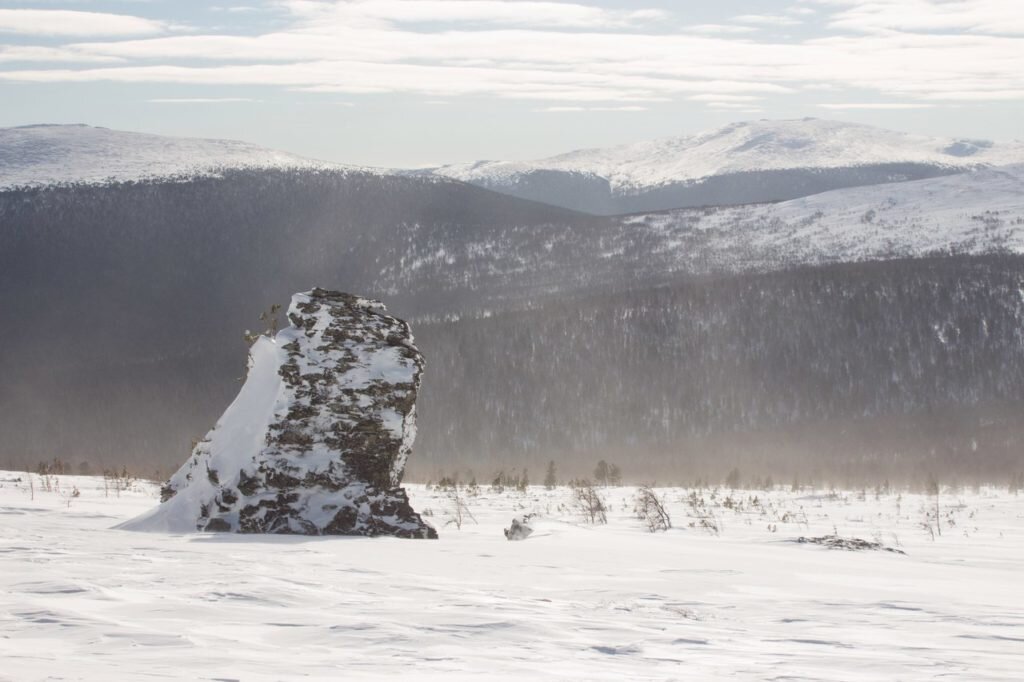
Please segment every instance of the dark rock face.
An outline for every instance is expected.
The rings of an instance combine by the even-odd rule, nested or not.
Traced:
[[[386,314],[382,303],[338,292],[318,289],[294,296],[287,314],[292,326],[278,333],[274,341],[262,336],[251,349],[250,371],[242,391],[207,437],[197,445],[189,461],[163,486],[162,506],[122,527],[141,530],[357,535],[390,535],[408,538],[437,538],[436,533],[411,507],[400,482],[415,435],[415,404],[424,362],[406,323]]]

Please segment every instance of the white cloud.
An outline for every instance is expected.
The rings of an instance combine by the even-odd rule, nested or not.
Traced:
[[[395,92],[421,93],[439,97],[462,95],[492,95],[506,98],[592,102],[612,101],[641,102],[660,101],[680,93],[720,92],[725,93],[763,92],[788,92],[787,88],[769,83],[726,80],[695,80],[654,76],[645,73],[625,73],[596,69],[558,70],[538,67],[526,68],[477,67],[345,61],[320,61],[282,64],[226,65],[207,67],[168,65],[81,69],[51,69],[0,72],[0,80],[31,82],[85,82],[96,81],[181,83],[228,85],[278,85],[307,91],[361,94]]]
[[[272,86],[319,93],[412,93],[431,99],[452,99],[466,95],[540,101],[581,107],[628,106],[686,98],[698,102],[741,105],[764,95],[850,91],[857,95],[831,95],[829,99],[888,99],[905,102],[1024,100],[1024,40],[1014,36],[905,30],[855,31],[837,28],[804,40],[757,39],[759,28],[780,20],[770,15],[742,15],[751,25],[704,24],[671,30],[672,22],[647,23],[659,13],[641,9],[623,12],[576,3],[481,0],[365,0],[337,2],[286,0],[276,3],[282,25],[273,32],[256,35],[194,34],[82,41],[56,47],[19,46],[0,48],[0,63],[21,65],[0,67],[0,81],[165,83]],[[855,10],[880,16],[899,4],[891,0],[813,0],[826,21],[849,21]],[[921,7],[1002,5],[996,0],[906,0]],[[444,21],[421,23],[428,15]],[[103,69],[89,63],[114,62]]]
[[[711,108],[719,109],[740,110],[746,112],[752,110],[750,103],[743,103],[720,101],[706,103]]]
[[[757,32],[759,29],[752,26],[743,26],[720,24],[699,24],[684,27],[685,31],[702,34],[716,35],[723,34],[744,34]]]
[[[146,101],[150,103],[175,104],[206,103],[232,103],[259,102],[263,100],[247,98],[241,98],[226,97],[222,98],[159,98],[147,99]]]
[[[801,21],[793,18],[779,15],[768,15],[746,14],[734,17],[733,20],[738,22],[766,26],[789,26],[798,25],[802,23]]]
[[[960,101],[999,101],[1024,100],[1024,89],[1011,90],[1010,88],[1005,90],[991,90],[987,91],[977,90],[951,90],[939,93],[931,93],[924,96],[926,99],[935,100]]]
[[[592,107],[570,106],[551,106],[537,109],[533,111],[544,113],[561,113],[584,112],[638,112],[647,111],[648,107],[638,106],[622,106],[612,107],[602,106]]]
[[[115,63],[125,61],[120,58],[106,55],[87,54],[73,49],[35,46],[0,46],[0,63],[11,62],[41,63],[45,62],[90,63]]]
[[[1024,35],[1024,8],[1019,0],[870,0],[818,0],[824,4],[847,6],[835,15],[828,25],[833,28],[870,32],[901,31],[973,32],[1000,35]]]
[[[547,2],[527,0],[512,2],[503,0],[353,0],[332,2],[307,0],[289,0],[280,3],[297,16],[318,27],[361,24],[383,21],[401,24],[426,23],[450,24],[455,23],[473,23],[515,26],[595,28],[606,27],[619,27],[662,19],[665,13],[652,9],[626,10],[609,10],[582,4],[566,2]]]
[[[116,36],[149,35],[163,32],[169,27],[165,23],[133,16],[93,12],[62,10],[0,9],[0,33],[13,33],[25,35],[50,36]]]
[[[750,102],[762,99],[761,97],[749,95],[737,95],[723,94],[705,93],[692,96],[688,98],[693,101],[716,102]]]
[[[207,8],[213,12],[219,12],[239,14],[258,13],[266,11],[265,8],[254,6],[243,6],[211,6]]]
[[[913,109],[930,108],[935,105],[924,103],[827,103],[821,104],[817,107],[832,110],[896,110]]]

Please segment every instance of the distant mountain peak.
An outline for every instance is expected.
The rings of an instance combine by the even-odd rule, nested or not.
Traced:
[[[597,206],[595,212],[623,212],[666,209],[693,205],[783,200],[840,187],[931,177],[986,166],[1004,165],[1024,161],[1024,144],[960,138],[942,138],[889,130],[868,125],[816,118],[741,121],[698,133],[602,148],[581,149],[535,161],[515,162],[480,162],[440,167],[434,173],[518,196],[588,211],[587,201]],[[575,178],[545,195],[556,174]],[[596,177],[605,186],[581,185],[579,178]],[[605,195],[603,208],[593,200],[602,190]],[[637,198],[647,194],[659,196],[646,203]],[[530,182],[543,173],[545,182]],[[702,184],[712,188],[705,192],[698,191]]]
[[[37,124],[0,129],[0,189],[16,187],[82,183],[90,184],[214,175],[227,169],[255,169],[294,168],[344,171],[357,169],[351,166],[318,161],[240,141],[196,138],[183,138],[115,130],[84,124]]]

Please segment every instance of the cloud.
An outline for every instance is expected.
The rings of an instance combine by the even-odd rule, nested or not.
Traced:
[[[790,26],[802,24],[800,20],[789,17],[778,15],[769,15],[747,14],[734,17],[733,20],[742,23],[766,26]]]
[[[701,24],[686,26],[683,30],[694,33],[715,35],[720,34],[744,34],[757,32],[759,29],[752,26],[743,26],[720,24]]]
[[[687,98],[693,101],[716,102],[750,102],[762,99],[761,97],[749,95],[737,95],[708,93],[691,96]]]
[[[367,0],[333,2],[302,0],[291,0],[280,3],[295,15],[315,25],[364,24],[383,21],[401,24],[435,23],[440,24],[467,23],[566,28],[595,28],[620,27],[662,19],[665,15],[662,11],[653,9],[626,10],[610,10],[577,3],[559,2],[488,0]]]
[[[208,11],[239,14],[252,13],[258,13],[267,11],[267,9],[261,7],[240,5],[238,6],[212,6],[208,7]]]
[[[678,93],[711,92],[733,93],[754,92],[788,92],[786,88],[768,83],[722,80],[693,80],[659,77],[646,74],[602,72],[581,69],[569,71],[529,67],[504,68],[340,61],[320,61],[282,64],[228,65],[209,67],[179,66],[133,66],[87,69],[50,69],[0,72],[0,80],[28,82],[80,82],[103,81],[134,83],[184,83],[214,85],[277,85],[304,91],[361,94],[400,92],[425,94],[437,97],[464,95],[491,95],[505,98],[591,102],[641,102],[662,101]]]
[[[0,46],[0,63],[11,62],[41,63],[46,62],[89,63],[109,63],[123,62],[121,58],[105,55],[86,54],[72,49],[35,46]]]
[[[643,106],[602,106],[592,107],[570,106],[551,106],[549,107],[535,109],[534,112],[551,113],[592,112],[641,112],[649,109]]]
[[[930,93],[923,96],[927,99],[934,100],[959,101],[1001,101],[1024,100],[1024,89],[1011,90],[1010,88],[1003,90],[991,90],[987,91],[977,90],[965,90],[961,91],[953,90],[937,93]]]
[[[146,102],[150,103],[173,104],[208,103],[232,103],[255,102],[261,102],[262,100],[246,98],[223,97],[225,98],[159,98],[147,99]]]
[[[1020,0],[872,0],[868,2],[861,0],[817,0],[822,3],[847,7],[832,17],[828,25],[832,28],[869,32],[904,31],[971,32],[999,35],[1024,35],[1024,13]]]
[[[748,106],[762,96],[832,92],[828,99],[874,99],[924,103],[1024,99],[1024,39],[987,33],[900,29],[832,28],[807,39],[761,40],[759,27],[791,24],[797,19],[767,15],[741,15],[735,24],[703,24],[678,28],[657,9],[614,10],[573,2],[503,2],[496,0],[279,0],[265,6],[275,8],[275,30],[259,34],[189,33],[70,41],[60,46],[11,46],[0,49],[0,81],[56,83],[92,81],[264,86],[318,93],[409,93],[436,100],[472,96],[552,102],[553,106],[622,107],[677,100]],[[878,26],[902,4],[889,0],[805,0],[818,9],[823,26],[872,17]],[[1007,5],[996,0],[905,0],[936,15],[914,19],[927,26],[967,5],[986,10],[975,19],[994,20]]]
[[[818,107],[831,110],[896,110],[913,109],[930,108],[935,105],[924,103],[826,103],[817,105]]]
[[[722,101],[708,102],[707,104],[710,108],[721,109],[738,110],[746,112],[755,111],[760,111],[760,109],[752,108],[749,103],[743,103]]]
[[[164,32],[168,27],[167,23],[127,15],[65,10],[0,9],[0,33],[10,33],[41,36],[130,36],[155,34]]]

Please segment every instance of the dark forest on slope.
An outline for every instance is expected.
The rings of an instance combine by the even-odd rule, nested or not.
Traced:
[[[287,303],[292,293],[320,285],[384,299],[399,316],[460,305],[462,299],[480,300],[487,293],[440,269],[403,268],[420,276],[400,290],[381,273],[403,255],[394,251],[410,240],[450,242],[461,233],[519,226],[565,232],[581,231],[591,218],[451,182],[356,173],[238,171],[221,177],[169,183],[128,183],[106,187],[79,186],[0,193],[0,402],[0,466],[27,466],[56,456],[108,466],[123,463],[145,471],[176,466],[192,439],[201,437],[231,400],[245,371],[244,331],[258,325],[258,315],[272,303]],[[492,277],[483,285],[493,292],[510,288],[507,279]]]
[[[848,480],[921,480],[928,472],[989,481],[1021,465],[1024,429],[1019,419],[1024,398],[1024,261],[1019,257],[981,257],[837,265],[768,274],[694,280],[669,287],[604,297],[563,300],[538,310],[417,328],[430,364],[423,395],[422,437],[414,470],[436,475],[448,466],[466,472],[485,456],[508,470],[524,464],[539,472],[550,455],[571,475],[588,475],[597,457],[624,463],[625,472],[641,479],[686,480],[699,475],[719,480],[734,466],[757,476],[800,476]]]
[[[714,278],[671,274],[671,285],[654,287],[655,274],[611,262],[591,263],[609,221],[447,182],[361,173],[231,172],[225,178],[0,193],[0,467],[28,466],[54,457],[99,468],[125,464],[143,474],[176,468],[231,400],[245,371],[244,329],[255,328],[260,311],[316,284],[381,298],[395,314],[408,318],[427,358],[419,434],[409,474],[420,479],[471,468],[483,481],[500,468],[529,468],[536,479],[551,458],[566,476],[588,474],[599,457],[615,459],[628,477],[669,480],[721,475],[735,465],[752,475],[922,478],[929,473],[997,480],[1022,468],[1019,413],[1024,404],[1023,259],[1009,256],[967,257],[832,266]],[[469,243],[473,260],[454,247]]]

